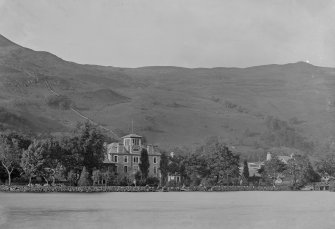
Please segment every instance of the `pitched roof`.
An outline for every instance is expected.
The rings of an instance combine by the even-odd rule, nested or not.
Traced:
[[[128,134],[128,135],[121,137],[124,138],[141,138],[143,137],[135,134]]]
[[[253,177],[254,176],[258,177],[262,176],[258,173],[258,169],[260,168],[254,168],[256,167],[251,168],[249,167],[248,169],[249,173],[249,177]],[[241,166],[240,168],[239,166],[240,174],[244,173],[243,172],[243,166]]]
[[[278,159],[284,162],[284,163],[288,163],[289,160],[293,158],[290,156],[278,156]]]
[[[112,143],[108,145],[107,146],[107,151],[108,153],[121,154],[129,154],[129,153],[125,148],[123,144],[119,143]]]

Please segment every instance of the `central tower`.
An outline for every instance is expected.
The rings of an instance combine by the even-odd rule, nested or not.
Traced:
[[[130,134],[123,137],[122,136],[123,142],[123,144],[126,150],[130,153],[140,153],[142,146],[142,137],[138,135],[134,134]]]

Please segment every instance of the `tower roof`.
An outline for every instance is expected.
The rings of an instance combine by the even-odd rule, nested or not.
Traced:
[[[135,134],[130,134],[122,137],[123,138],[141,138],[143,137]]]

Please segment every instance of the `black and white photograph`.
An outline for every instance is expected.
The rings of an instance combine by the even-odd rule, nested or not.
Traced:
[[[335,0],[0,0],[0,229],[292,229],[335,228]]]

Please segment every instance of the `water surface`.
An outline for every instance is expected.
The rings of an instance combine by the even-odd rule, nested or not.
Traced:
[[[154,228],[200,228],[204,229],[211,228],[255,228],[259,229],[266,228],[276,229],[281,228],[335,228],[335,193],[327,192],[219,192],[215,193],[197,192],[169,192],[167,193],[103,193],[85,194],[63,193],[45,193],[41,194],[29,193],[0,193],[0,228],[6,229],[17,228],[41,228],[45,229],[76,228],[84,229],[89,228],[143,228],[147,229]]]

